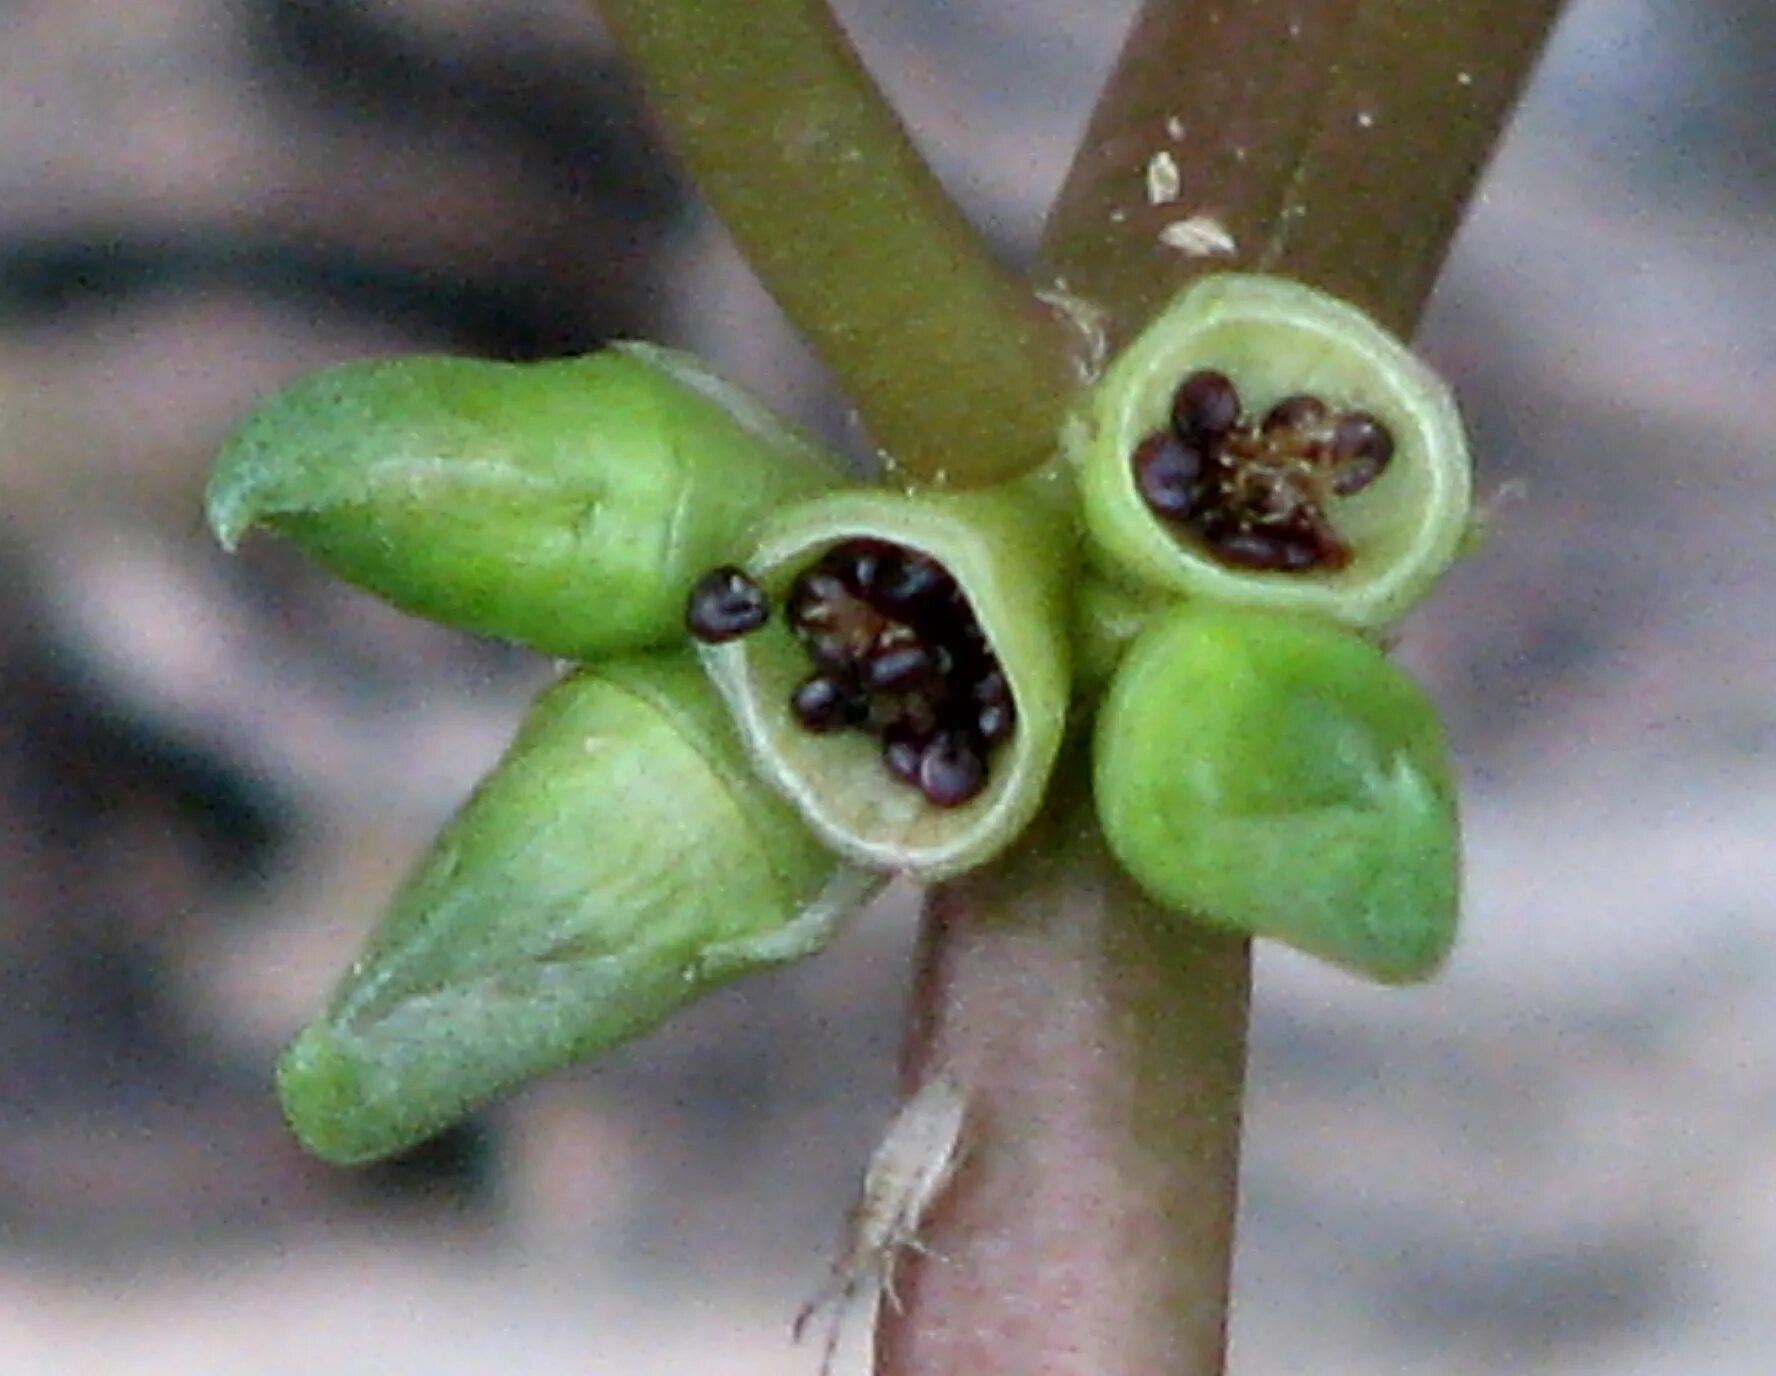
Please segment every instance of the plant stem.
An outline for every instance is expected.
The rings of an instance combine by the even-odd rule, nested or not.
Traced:
[[[1015,476],[1051,453],[1061,407],[1077,384],[1061,333],[1021,280],[996,263],[930,172],[824,5],[812,0],[597,0],[608,26],[645,81],[651,105],[689,169],[764,283],[838,379],[876,442],[902,474],[927,481],[967,486]]]
[[[1153,910],[1106,854],[1079,776],[1044,824],[1002,862],[931,893],[904,1069],[909,1093],[933,1075],[951,1075],[970,1095],[965,1165],[920,1232],[929,1254],[908,1250],[897,1278],[902,1307],[884,1306],[875,1339],[879,1376],[1215,1376],[1222,1371],[1233,1240],[1250,966],[1248,947]],[[1127,339],[1193,275],[1233,265],[1293,275],[1353,300],[1405,334],[1413,328],[1477,176],[1553,19],[1558,0],[1321,0],[1147,0],[1101,101],[1045,233],[1041,270],[1104,315],[1113,344]],[[1233,235],[1234,255],[1189,256],[1160,241],[1164,224],[1206,213]],[[1181,194],[1155,205],[1147,168],[1162,151],[1176,161]]]
[[[1477,179],[1553,22],[1560,0],[1323,0],[1311,5],[1276,0],[1147,0],[1044,231],[1044,268],[1111,316],[1119,336],[1135,331],[1193,275],[1235,266],[1292,276],[1351,300],[1403,335],[1412,331]],[[1162,227],[1195,214],[1208,214],[1233,237],[1235,252],[1192,257],[1160,241]],[[1153,205],[1147,194],[1147,167],[1161,154],[1175,160],[1181,183],[1177,200]]]
[[[1082,781],[1008,861],[934,891],[929,905],[906,1071],[914,1082],[947,1073],[969,1093],[962,1168],[920,1229],[925,1253],[904,1253],[896,1278],[904,1312],[886,1310],[877,1334],[878,1370],[890,1372],[1112,1376],[1215,1372],[1221,1370],[1234,1218],[1249,968],[1247,945],[1157,913],[1104,852]]]

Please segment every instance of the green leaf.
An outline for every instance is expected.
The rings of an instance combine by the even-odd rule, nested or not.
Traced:
[[[694,661],[664,656],[621,661],[568,677],[542,693],[505,758],[446,827],[403,889],[324,1013],[302,1032],[280,1062],[279,1084],[289,1122],[312,1152],[338,1163],[360,1162],[401,1150],[526,1079],[641,1033],[707,989],[740,973],[812,954],[877,882],[838,863],[782,803],[746,771],[724,715]]]
[[[224,445],[206,491],[207,516],[220,542],[230,550],[255,525],[286,535],[326,567],[407,610],[468,630],[508,638],[549,654],[577,658],[666,644],[679,635],[685,594],[697,573],[736,554],[760,515],[843,481],[842,467],[687,354],[629,343],[581,358],[523,365],[427,356],[342,364],[300,381],[263,403]]]
[[[1459,882],[1458,831],[1451,770],[1435,708],[1412,681],[1364,639],[1330,624],[1282,614],[1197,606],[1179,608],[1153,622],[1129,650],[1101,710],[1094,739],[1094,793],[1107,840],[1127,870],[1154,898],[1182,915],[1251,935],[1272,937],[1385,982],[1422,979],[1437,969],[1454,940]]]

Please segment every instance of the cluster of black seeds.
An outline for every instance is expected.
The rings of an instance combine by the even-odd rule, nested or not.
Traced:
[[[1245,416],[1236,386],[1221,372],[1204,369],[1186,375],[1174,393],[1169,427],[1144,438],[1131,456],[1136,486],[1147,506],[1161,519],[1192,536],[1222,562],[1236,567],[1285,572],[1343,568],[1353,556],[1327,515],[1332,501],[1362,491],[1379,477],[1394,454],[1394,438],[1379,418],[1360,410],[1336,411],[1316,397],[1300,393],[1279,400],[1258,420]]]
[[[805,730],[818,734],[857,729],[879,739],[887,772],[939,807],[957,807],[978,795],[987,783],[990,750],[1011,737],[1017,717],[1009,686],[964,594],[948,571],[928,556],[884,540],[862,538],[840,542],[795,578],[784,609],[788,624],[810,660],[812,671],[790,694],[791,713]],[[737,569],[724,566],[705,575],[692,590],[685,620],[693,635],[712,643],[740,636],[765,623],[769,610],[762,590]]]

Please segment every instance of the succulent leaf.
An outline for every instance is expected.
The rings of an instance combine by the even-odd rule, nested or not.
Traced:
[[[843,481],[841,467],[745,395],[684,354],[643,344],[623,344],[583,358],[520,364],[425,356],[342,364],[299,381],[261,404],[222,447],[205,496],[210,525],[230,550],[256,525],[287,535],[326,567],[409,611],[571,659],[667,644],[678,636],[684,593],[698,571],[739,551],[760,515]]]
[[[407,882],[324,1012],[297,1037],[279,1065],[280,1092],[291,1124],[310,1150],[337,1163],[356,1163],[399,1151],[528,1078],[635,1036],[722,980],[817,951],[878,881],[837,861],[746,767],[720,704],[689,656],[647,656],[569,675],[540,695],[506,756],[453,818]]]
[[[1381,981],[1421,980],[1437,969],[1454,940],[1459,882],[1458,831],[1452,774],[1435,708],[1410,679],[1360,636],[1314,618],[1195,604],[1179,607],[1152,622],[1127,653],[1100,711],[1094,738],[1094,793],[1105,836],[1125,868],[1155,899],[1184,916],[1254,936],[1272,937]]]

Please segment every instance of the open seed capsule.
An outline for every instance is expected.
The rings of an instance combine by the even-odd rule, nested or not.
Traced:
[[[1079,468],[1089,541],[1105,569],[1161,587],[1231,603],[1318,613],[1361,628],[1381,625],[1403,613],[1454,559],[1468,527],[1472,484],[1465,436],[1450,393],[1403,345],[1357,309],[1302,284],[1266,276],[1224,273],[1192,284],[1110,367],[1067,432],[1067,450]]]
[[[1382,981],[1411,981],[1433,973],[1454,940],[1459,879],[1457,823],[1451,772],[1436,711],[1415,684],[1363,638],[1318,619],[1196,604],[1166,612],[1142,631],[1116,673],[1094,729],[1094,786],[1097,809],[1109,844],[1129,873],[1159,902],[1187,917],[1252,935],[1274,938]]]
[[[288,1118],[309,1149],[340,1164],[369,1160],[405,1148],[519,1082],[642,1032],[697,995],[738,973],[811,954],[880,881],[837,860],[748,768],[724,711],[693,658],[678,655],[625,659],[567,677],[541,694],[507,755],[448,824],[404,887],[325,1012],[301,1033],[280,1062],[279,1085]]]
[[[1049,474],[1012,489],[947,493],[851,491],[815,499],[768,523],[744,568],[782,613],[751,634],[704,645],[700,652],[759,768],[830,845],[859,864],[936,880],[981,863],[1009,843],[1034,815],[1059,746],[1069,696],[1064,592],[1069,576],[1065,514],[1051,488],[1066,475]]]
[[[671,643],[681,635],[684,600],[694,577],[739,552],[760,515],[841,482],[843,469],[755,402],[684,354],[643,344],[621,344],[583,358],[521,364],[426,356],[344,364],[299,381],[262,404],[223,446],[206,493],[207,514],[220,541],[230,549],[256,524],[284,533],[332,571],[413,612],[572,659]]]

